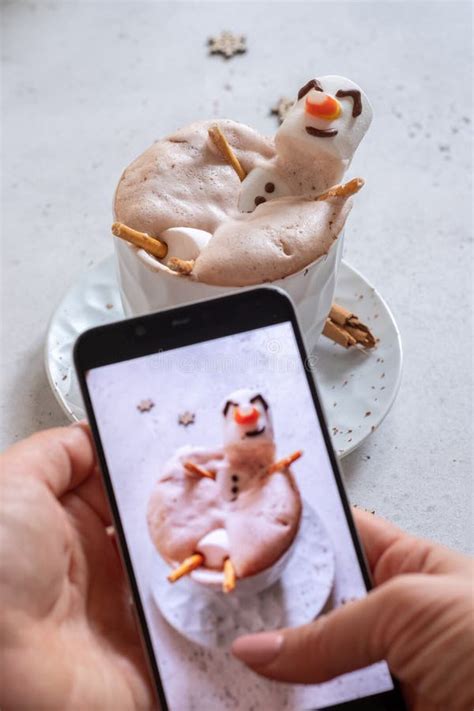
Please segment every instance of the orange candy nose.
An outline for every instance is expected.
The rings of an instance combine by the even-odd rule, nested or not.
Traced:
[[[330,121],[338,118],[341,112],[341,107],[339,102],[333,97],[322,92],[315,91],[311,91],[307,96],[305,104],[305,111],[313,116]]]
[[[257,408],[253,407],[245,409],[238,408],[235,409],[234,416],[235,421],[240,425],[249,424],[255,423],[258,419],[260,414]]]

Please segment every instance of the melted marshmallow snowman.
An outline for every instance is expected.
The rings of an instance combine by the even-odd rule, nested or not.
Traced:
[[[268,403],[261,393],[250,389],[239,389],[230,394],[224,403],[222,412],[224,419],[224,450],[240,450],[244,453],[252,449],[252,456],[255,456],[255,449],[265,449],[269,446],[274,447],[272,422]]]
[[[237,476],[241,488],[251,484],[252,478],[268,468],[274,462],[275,450],[273,427],[268,404],[262,394],[256,391],[248,389],[241,389],[235,391],[227,398],[222,411],[224,419],[223,444],[224,456],[228,465],[225,472],[221,472],[218,483],[225,488],[230,487],[230,491],[235,494],[233,483]],[[240,470],[233,474],[232,469]]]
[[[239,389],[230,394],[224,404],[222,412],[224,420],[224,458],[226,465],[218,470],[216,480],[222,499],[229,502],[236,502],[240,494],[251,488],[254,480],[274,462],[275,446],[273,436],[273,428],[268,404],[264,397],[256,391],[248,389]],[[218,528],[211,531],[198,541],[196,550],[204,556],[208,567],[220,569],[229,555],[229,538],[225,528]]]
[[[300,90],[296,101],[275,135],[276,157],[267,161],[263,161],[248,174],[242,183],[238,208],[243,212],[252,212],[259,204],[283,196],[304,194],[317,196],[341,180],[351,161],[354,153],[372,121],[372,109],[366,96],[357,84],[343,77],[333,75],[311,80]]]

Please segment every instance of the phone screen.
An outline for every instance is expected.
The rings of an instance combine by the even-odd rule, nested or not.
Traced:
[[[283,709],[302,710],[329,707],[394,689],[393,682],[385,661],[314,686],[282,684],[259,677],[230,655],[230,643],[242,634],[308,623],[324,612],[366,595],[367,590],[292,324],[288,321],[93,368],[87,371],[86,382],[142,608],[168,706],[173,711],[192,709]],[[168,577],[184,560],[193,568],[173,583]]]

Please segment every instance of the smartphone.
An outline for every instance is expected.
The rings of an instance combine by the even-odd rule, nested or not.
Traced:
[[[384,661],[318,685],[279,684],[259,677],[228,653],[233,640],[242,634],[303,624],[350,600],[366,595],[371,584],[316,387],[317,363],[307,356],[291,300],[279,289],[262,287],[88,330],[77,339],[74,357],[86,410],[90,422],[157,697],[162,708],[177,711],[196,709],[270,710],[349,709],[404,709],[401,694]]]

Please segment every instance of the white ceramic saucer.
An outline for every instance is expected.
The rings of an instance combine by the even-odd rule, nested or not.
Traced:
[[[402,354],[400,335],[392,314],[380,295],[358,272],[343,261],[340,267],[334,300],[360,317],[380,340],[377,348],[367,352],[356,349],[345,350],[322,336],[311,360],[324,404],[336,451],[342,457],[354,449],[380,424],[392,405],[400,385]],[[83,419],[85,414],[72,360],[72,351],[75,340],[86,329],[124,318],[115,271],[114,258],[110,257],[83,274],[65,295],[53,315],[49,325],[45,347],[45,367],[51,387],[60,405],[71,420]]]

